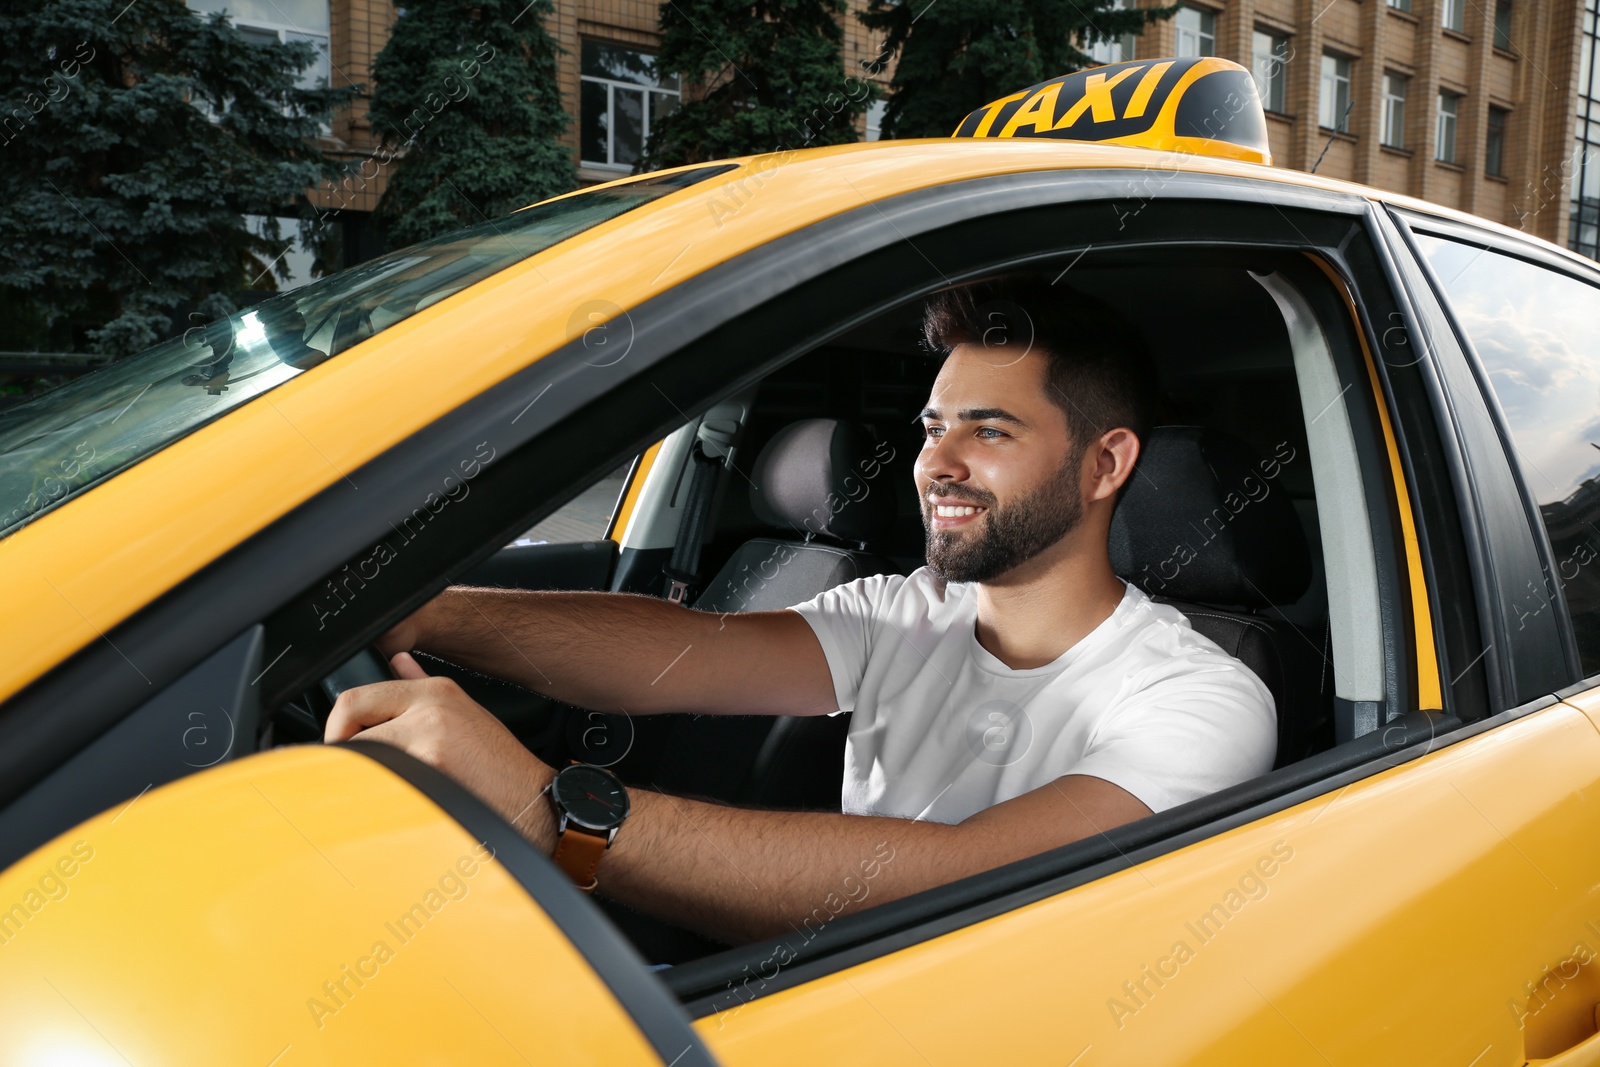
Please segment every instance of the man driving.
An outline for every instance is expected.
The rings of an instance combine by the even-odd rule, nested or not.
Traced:
[[[926,343],[946,355],[921,418],[926,437],[913,469],[926,535],[926,565],[909,575],[875,575],[836,587],[788,610],[717,615],[638,595],[451,588],[397,626],[379,642],[400,679],[346,691],[330,713],[325,738],[387,741],[458,779],[588,888],[719,940],[738,943],[787,930],[869,858],[892,855],[850,910],[883,903],[1081,839],[1267,772],[1277,736],[1272,698],[1257,676],[1192,629],[1184,616],[1115,576],[1107,544],[1114,505],[1133,472],[1150,422],[1149,374],[1132,328],[1095,300],[1035,282],[1001,282],[946,291],[933,299],[923,317]],[[449,679],[427,677],[408,651],[420,650],[585,708],[635,715],[674,712],[810,716],[852,711],[840,813],[743,809],[631,787],[582,764],[555,773]]]

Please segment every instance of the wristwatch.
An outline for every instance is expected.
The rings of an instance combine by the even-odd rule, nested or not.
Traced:
[[[620,780],[608,770],[591,764],[574,763],[558,772],[546,788],[556,815],[558,842],[552,857],[582,891],[591,892],[598,886],[595,871],[629,813],[630,805],[628,794]]]

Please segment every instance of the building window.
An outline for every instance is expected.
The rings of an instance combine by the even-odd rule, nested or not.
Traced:
[[[1466,0],[1443,0],[1442,7],[1442,19],[1444,28],[1462,33],[1465,28],[1465,14]]]
[[[1575,159],[1577,166],[1574,173],[1572,213],[1570,222],[1569,248],[1592,259],[1600,259],[1600,145],[1579,141],[1576,146]]]
[[[585,39],[581,45],[580,124],[580,158],[584,166],[623,170],[631,169],[642,156],[653,123],[672,111],[679,99],[679,81],[676,75],[658,76],[653,55],[626,46]]]
[[[1456,134],[1460,95],[1446,90],[1441,90],[1438,97],[1436,133],[1436,160],[1448,163],[1456,163]]]
[[[1486,152],[1485,170],[1488,175],[1499,177],[1503,175],[1503,159],[1506,124],[1509,113],[1507,109],[1490,105],[1488,111],[1485,144]]]
[[[1405,110],[1409,78],[1403,75],[1387,72],[1383,75],[1383,105],[1381,117],[1381,144],[1395,148],[1405,148]]]
[[[1285,66],[1289,57],[1289,39],[1284,36],[1256,30],[1253,34],[1253,73],[1264,108],[1269,111],[1283,113],[1286,109],[1286,77]]]
[[[1340,132],[1348,132],[1348,115],[1350,108],[1351,62],[1348,58],[1325,52],[1322,58],[1321,81],[1319,103],[1319,122],[1322,127]]]
[[[1215,14],[1208,10],[1182,5],[1174,19],[1177,35],[1176,54],[1181,57],[1200,56],[1210,56],[1215,54]]]
[[[1108,64],[1130,61],[1135,58],[1135,36],[1129,33],[1110,40],[1097,40],[1085,49],[1086,54],[1097,63]],[[1110,7],[1117,10],[1132,9],[1135,5],[1134,0],[1113,0]]]
[[[1577,90],[1575,141],[1572,154],[1563,169],[1570,169],[1571,193],[1571,209],[1569,227],[1569,248],[1592,259],[1600,259],[1600,0],[1585,0],[1583,35],[1580,40],[1580,71]]]
[[[297,84],[304,89],[327,88],[331,83],[331,65],[329,49],[329,35],[331,22],[329,0],[187,0],[189,9],[206,16],[219,11],[229,15],[235,28],[248,40],[255,43],[306,42],[312,45],[315,53],[312,62],[301,71]]]
[[[1461,108],[1461,93],[1453,93],[1449,90],[1439,90],[1438,95],[1438,121],[1434,127],[1434,159],[1441,163],[1456,163],[1456,116]]]
[[[1512,5],[1511,0],[1497,0],[1495,8],[1494,23],[1494,47],[1509,52],[1512,48],[1511,34],[1512,16]]]
[[[1410,12],[1412,8],[1411,0],[1387,0],[1387,7],[1400,11]]]
[[[875,141],[881,139],[881,124],[887,108],[887,102],[883,100],[874,100],[869,103],[866,111],[865,122],[865,141]]]

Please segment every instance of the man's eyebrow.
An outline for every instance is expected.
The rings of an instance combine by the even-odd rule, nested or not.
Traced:
[[[1003,409],[997,408],[975,408],[958,411],[956,416],[958,421],[1003,421],[1025,428],[1029,425],[1021,418]],[[922,410],[917,418],[924,419],[941,420],[942,416],[936,408],[928,407]]]

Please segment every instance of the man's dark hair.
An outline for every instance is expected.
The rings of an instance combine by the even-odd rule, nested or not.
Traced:
[[[1111,428],[1126,427],[1145,443],[1154,417],[1155,396],[1153,363],[1138,330],[1124,316],[1098,298],[1033,279],[1002,279],[950,289],[935,295],[924,310],[923,340],[933,350],[946,353],[960,344],[1029,347],[1047,357],[1046,381],[1051,400],[1065,413],[1072,443],[1080,449]]]

